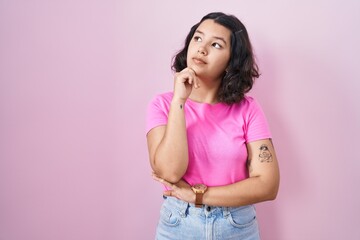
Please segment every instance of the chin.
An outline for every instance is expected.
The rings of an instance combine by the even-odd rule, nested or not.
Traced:
[[[190,68],[195,71],[196,75],[198,76],[202,75],[203,72],[202,69],[195,65],[191,65],[187,67]]]

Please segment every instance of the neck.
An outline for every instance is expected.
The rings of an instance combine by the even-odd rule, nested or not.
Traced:
[[[222,80],[210,82],[201,81],[200,79],[200,88],[196,89],[193,89],[189,97],[192,100],[197,102],[213,104],[218,102],[218,98],[217,97],[218,91],[221,81]]]

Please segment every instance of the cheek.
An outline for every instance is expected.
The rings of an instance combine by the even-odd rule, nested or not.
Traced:
[[[229,64],[230,60],[230,54],[227,54],[224,58],[223,57],[224,61],[225,68],[227,68]]]
[[[225,55],[225,56],[223,55],[219,57],[217,63],[216,61],[216,66],[218,66],[219,70],[220,71],[225,70],[227,68],[229,60],[229,56]]]
[[[188,66],[188,63],[190,59],[192,54],[191,45],[189,45],[187,52],[186,61]]]
[[[189,54],[193,53],[195,49],[194,50],[194,46],[193,42],[190,42],[188,46],[187,54],[189,55]]]

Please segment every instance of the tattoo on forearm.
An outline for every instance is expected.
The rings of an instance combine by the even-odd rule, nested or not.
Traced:
[[[266,144],[262,144],[259,149],[260,150],[259,157],[260,162],[271,162],[273,161],[271,152],[270,151],[267,145]]]

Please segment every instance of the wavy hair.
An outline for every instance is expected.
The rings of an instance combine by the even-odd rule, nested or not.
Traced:
[[[251,90],[254,83],[254,80],[260,76],[258,66],[255,61],[253,52],[249,37],[246,29],[239,19],[232,15],[228,15],[221,12],[214,12],[208,14],[202,18],[200,22],[196,24],[192,27],[185,40],[185,47],[175,55],[173,59],[172,70],[179,72],[187,67],[187,57],[188,47],[196,30],[202,22],[208,19],[212,19],[217,23],[225,27],[231,31],[231,54],[229,64],[224,73],[218,92],[218,101],[228,104],[238,103],[244,98],[245,94]]]

